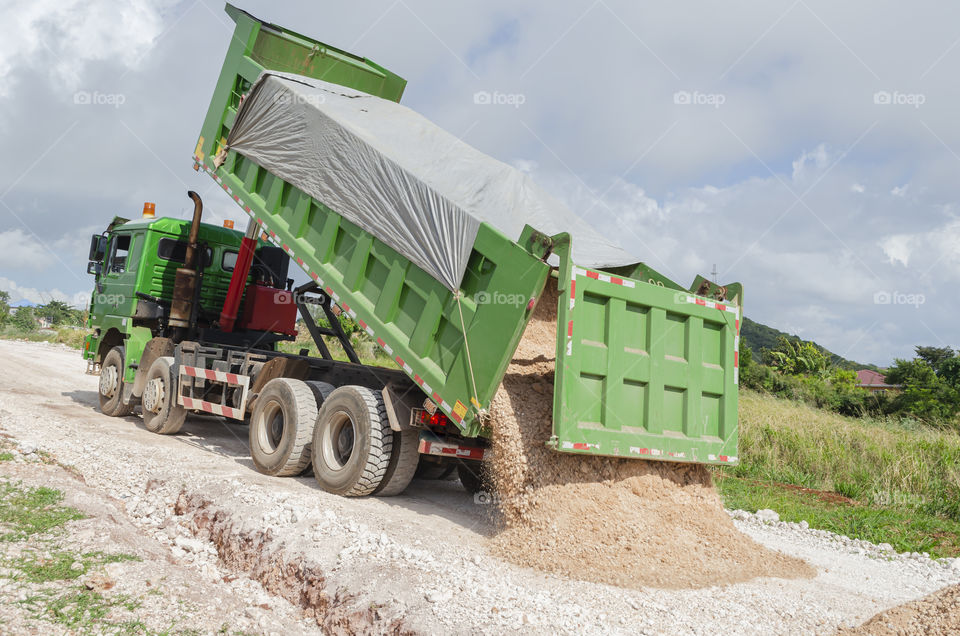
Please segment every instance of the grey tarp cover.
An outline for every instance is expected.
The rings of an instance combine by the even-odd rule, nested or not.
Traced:
[[[403,105],[340,86],[298,75],[264,72],[244,99],[226,145],[304,191],[400,252],[450,289],[458,289],[480,224],[485,221],[516,241],[526,223],[549,235],[568,231],[572,238],[573,259],[579,266],[598,267],[634,264],[638,260],[598,234],[591,226],[535,184],[529,176],[478,151]]]

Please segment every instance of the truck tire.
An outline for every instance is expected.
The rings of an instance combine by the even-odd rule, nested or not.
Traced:
[[[417,470],[419,459],[419,430],[409,428],[399,432],[393,431],[393,443],[390,461],[383,479],[373,493],[376,496],[393,496],[401,494],[412,480]]]
[[[420,460],[415,475],[415,479],[430,480],[451,480],[457,478],[454,474],[456,471],[456,463],[453,461],[441,462]]]
[[[347,385],[338,388],[332,392],[319,410],[313,436],[312,455],[314,477],[320,486],[328,492],[345,496],[361,496],[370,494],[377,488],[387,472],[392,452],[393,432],[390,427],[383,400],[379,392],[361,386]]]
[[[101,372],[99,382],[99,401],[101,412],[109,416],[118,417],[129,415],[133,412],[134,406],[123,403],[123,395],[125,383],[123,379],[125,365],[124,360],[124,349],[120,346],[114,346],[106,355],[101,366]]]
[[[480,461],[470,461],[462,460],[457,465],[457,472],[461,482],[465,490],[472,495],[488,489],[485,465]]]
[[[146,429],[154,433],[166,435],[174,434],[180,431],[186,416],[186,409],[177,403],[177,381],[172,372],[175,363],[173,357],[163,356],[154,359],[147,373],[145,385],[141,402],[144,425]]]
[[[313,392],[318,408],[319,409],[327,398],[336,388],[335,386],[329,383],[320,381],[306,381],[306,383]]]
[[[254,407],[249,423],[249,443],[251,456],[256,469],[263,474],[278,476],[298,475],[307,468],[311,460],[310,448],[318,410],[314,391],[305,381],[288,378],[274,378],[265,384]]]

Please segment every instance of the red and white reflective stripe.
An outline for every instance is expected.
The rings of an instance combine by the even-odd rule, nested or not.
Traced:
[[[418,451],[422,454],[441,456],[455,457],[464,459],[483,460],[487,455],[487,449],[476,447],[463,446],[455,444],[439,441],[431,441],[420,439]]]
[[[561,442],[561,449],[566,450],[600,450],[600,445],[596,443],[576,442],[566,441]]]
[[[733,372],[734,378],[734,384],[738,386],[739,380],[739,356],[740,330],[741,320],[738,313],[738,317],[735,323],[734,354],[734,368]]]
[[[180,365],[181,374],[193,377],[202,378],[213,381],[223,382],[229,384],[246,386],[249,382],[249,376],[202,368],[200,367],[186,366]]]
[[[574,277],[580,275],[600,281],[635,289],[636,284],[635,281],[595,271],[577,267],[574,267]]]
[[[287,244],[282,244],[273,231],[269,230],[263,219],[259,217],[236,196],[234,198],[268,235],[274,244],[281,247],[327,294],[334,302],[338,303],[351,318],[357,321],[361,326],[377,343],[386,353],[397,361],[400,366],[449,417],[458,423],[462,423],[463,417],[454,410],[450,403],[444,400],[425,383],[420,375],[409,365],[403,362],[399,356],[395,356],[394,351],[391,346],[378,336],[368,322],[359,317],[353,309],[345,303],[341,303],[339,295],[325,283],[316,272],[309,269],[303,260],[297,256]],[[205,171],[209,174],[229,192],[231,191],[214,170],[198,161]],[[243,395],[246,400],[246,388]],[[461,402],[454,399],[455,404]]]
[[[730,462],[738,462],[738,456],[731,456],[721,455],[719,456],[711,454],[707,456],[709,461]]]
[[[732,313],[739,315],[739,308],[734,305],[729,305],[707,299],[702,297],[690,295],[686,295],[686,302],[689,304],[695,304],[709,308]]]
[[[243,411],[202,400],[191,398],[184,396],[179,396],[180,402],[186,409],[197,410],[235,419],[243,420]]]
[[[629,447],[629,452],[632,454],[639,455],[660,456],[664,455],[664,451],[657,449],[634,447]]]

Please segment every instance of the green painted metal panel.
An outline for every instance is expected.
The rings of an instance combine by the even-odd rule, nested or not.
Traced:
[[[227,137],[236,115],[240,100],[263,70],[270,70],[294,73],[357,89],[393,101],[399,101],[406,85],[406,80],[376,63],[279,26],[264,22],[236,7],[226,3],[225,9],[236,25],[213,97],[210,108],[207,113],[194,154],[202,158],[216,153]]]
[[[705,463],[732,464],[737,462],[738,345],[741,309],[738,305],[696,295],[652,270],[637,267],[631,273],[645,276],[650,282],[580,268],[568,262],[561,265],[558,316],[557,366],[554,400],[554,436],[548,444],[560,451],[597,455]],[[699,290],[703,281],[699,277],[692,289]],[[737,300],[743,297],[737,284]],[[715,291],[715,285],[704,290]]]

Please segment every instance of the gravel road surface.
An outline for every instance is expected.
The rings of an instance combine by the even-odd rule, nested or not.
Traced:
[[[960,581],[960,560],[932,560],[922,555],[898,555],[880,547],[773,520],[775,516],[732,513],[739,529],[768,548],[807,560],[819,573],[814,579],[763,579],[725,587],[690,590],[631,590],[570,580],[510,565],[489,555],[485,546],[492,529],[487,506],[479,505],[453,481],[415,481],[402,497],[345,499],[320,491],[311,477],[273,479],[256,473],[246,451],[246,427],[213,417],[189,416],[181,434],[161,437],[145,431],[139,417],[109,418],[97,411],[97,378],[85,374],[79,352],[43,343],[0,341],[0,430],[20,444],[19,463],[38,449],[49,453],[82,484],[118,506],[130,523],[169,555],[165,567],[186,568],[228,598],[249,598],[249,607],[229,610],[251,622],[242,628],[260,633],[319,630],[348,632],[497,633],[514,630],[536,633],[794,634],[832,633],[840,627],[859,625],[879,612]],[[55,487],[70,490],[62,478]]]

